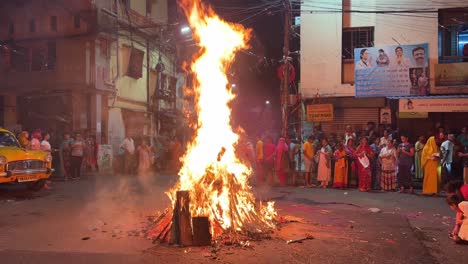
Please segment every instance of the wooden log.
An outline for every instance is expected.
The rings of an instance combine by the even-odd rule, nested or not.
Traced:
[[[177,200],[174,206],[172,218],[172,223],[169,241],[170,244],[180,244],[179,217],[178,211],[179,212],[180,211],[179,206],[179,201],[178,197],[179,195],[177,191]]]
[[[178,191],[176,195],[177,201],[176,199],[176,204],[177,210],[173,213],[178,215],[178,229],[179,245],[185,246],[189,246],[193,244],[193,239],[191,222],[190,203],[190,197],[188,191]]]
[[[206,246],[211,245],[211,241],[210,224],[208,217],[194,217],[192,218],[193,230],[193,245],[198,246]]]

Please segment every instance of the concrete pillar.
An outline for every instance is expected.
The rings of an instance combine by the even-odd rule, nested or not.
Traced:
[[[3,103],[4,109],[4,127],[11,130],[16,127],[17,123],[18,123],[17,104],[16,96],[14,95],[5,95],[4,98],[4,105]]]

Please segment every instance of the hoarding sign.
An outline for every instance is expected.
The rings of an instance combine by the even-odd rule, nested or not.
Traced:
[[[452,93],[458,93],[456,94],[464,93],[468,93],[468,63],[448,63],[446,64],[435,64],[435,92]]]
[[[307,121],[314,122],[333,121],[334,117],[333,110],[333,105],[331,104],[310,104],[312,105],[307,105]]]
[[[356,97],[380,97],[400,95],[427,95],[429,90],[428,43],[423,44],[359,48],[354,49],[355,63],[355,81]]]
[[[402,119],[427,119],[428,117],[428,112],[399,112],[398,115],[399,118]]]
[[[436,99],[399,99],[399,112],[468,112],[468,98],[438,98]]]

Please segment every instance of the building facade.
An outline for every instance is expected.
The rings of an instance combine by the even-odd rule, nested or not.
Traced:
[[[79,1],[63,0],[11,1],[7,0],[0,3],[0,125],[12,129],[39,129],[56,133],[57,137],[65,131],[86,131],[97,136],[98,143],[118,145],[127,133],[133,136],[146,136],[153,137],[161,133],[173,133],[174,126],[168,127],[162,118],[169,112],[174,115],[179,112],[177,101],[182,95],[185,75],[180,73],[176,64],[177,52],[174,38],[170,38],[171,29],[168,25],[170,1],[106,0],[99,1],[83,0]]]
[[[467,5],[460,0],[459,4],[453,3],[449,6],[442,3],[433,2],[429,5],[423,0],[392,1],[392,5],[381,4],[381,1],[343,0],[320,1],[306,0],[301,4],[301,92],[306,99],[306,104],[312,104],[314,98],[318,95],[322,98],[322,103],[333,103],[335,116],[333,121],[321,123],[325,130],[334,131],[344,131],[344,127],[349,124],[356,129],[364,129],[367,122],[386,123],[417,135],[432,130],[437,123],[455,130],[468,119],[468,107],[461,109],[446,108],[446,112],[428,112],[424,114],[400,115],[399,101],[414,98],[436,100],[447,98],[461,98],[467,100],[464,95],[468,94],[468,66],[463,54],[463,47],[468,41],[468,12],[466,8],[455,8]],[[369,97],[356,92],[355,72],[358,59],[355,54],[355,49],[361,50],[371,47],[377,49],[390,46],[423,45],[428,45],[428,50],[424,50],[428,63],[424,66],[428,69],[427,90],[424,94],[413,94],[389,93],[383,96]],[[440,69],[446,67],[456,68],[458,73],[454,74],[460,83],[444,85],[437,81],[440,76]],[[381,115],[389,109],[392,117],[384,122]],[[390,60],[392,60],[394,50],[388,49]],[[377,63],[375,55],[370,62]],[[408,82],[413,79],[407,76]],[[406,119],[413,117],[418,119]]]

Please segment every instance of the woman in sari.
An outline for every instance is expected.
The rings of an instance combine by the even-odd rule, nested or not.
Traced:
[[[421,154],[425,144],[425,140],[426,141],[424,136],[420,136],[418,141],[415,144],[415,166],[414,164],[415,170],[415,178],[418,179],[422,179],[423,177],[423,170],[421,166]]]
[[[345,149],[346,155],[347,164],[347,168],[348,184],[351,186],[355,187],[357,184],[357,169],[355,151],[356,151],[354,147],[354,140],[352,139],[348,139]]]
[[[429,195],[436,195],[439,193],[440,175],[439,171],[440,163],[440,158],[439,147],[438,147],[434,136],[431,136],[428,140],[424,147],[422,151],[421,158],[421,165],[424,171],[423,190],[422,194]]]
[[[275,166],[278,178],[281,186],[285,188],[287,181],[287,175],[289,167],[289,160],[288,147],[286,143],[285,138],[280,138],[276,147],[276,159]]]
[[[274,161],[276,150],[276,146],[272,143],[272,139],[271,137],[267,137],[265,138],[264,151],[264,174],[269,181],[269,185],[273,185],[273,179]]]
[[[385,191],[394,191],[396,188],[396,179],[397,157],[397,152],[393,146],[393,141],[389,140],[384,148],[383,147],[379,155],[380,160],[382,165],[381,174],[381,188]]]
[[[147,139],[143,139],[137,149],[138,155],[138,174],[141,176],[146,176],[149,171],[151,164],[151,159],[150,159],[152,152],[152,148],[153,147],[149,146]]]
[[[328,184],[331,179],[331,162],[332,150],[328,143],[329,143],[327,139],[325,137],[321,142],[322,147],[321,148],[318,152],[318,170],[317,179],[320,183],[321,181],[320,188],[327,188]]]
[[[413,165],[413,159],[415,151],[413,145],[408,142],[408,137],[405,135],[401,135],[401,143],[398,147],[398,183],[400,187],[400,193],[405,193],[405,188],[409,188],[409,191],[412,195],[414,192],[413,184],[411,178],[412,176],[411,169]]]
[[[346,156],[346,152],[343,143],[339,142],[337,150],[334,153],[335,164],[334,169],[334,178],[333,187],[336,188],[345,188],[347,187],[348,179],[348,174],[347,176],[348,169]]]
[[[360,146],[356,149],[357,165],[359,181],[359,190],[362,192],[367,192],[371,190],[371,171],[372,167],[370,161],[374,155],[372,150],[368,144],[368,141],[366,137],[362,137],[360,140]]]

